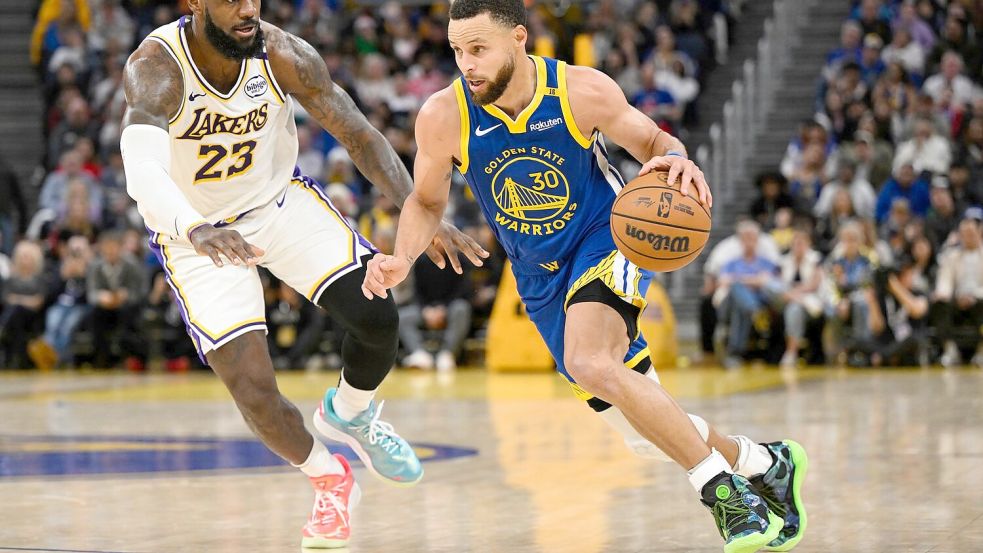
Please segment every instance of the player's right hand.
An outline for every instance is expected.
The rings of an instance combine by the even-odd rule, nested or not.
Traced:
[[[366,298],[371,300],[375,297],[386,298],[388,294],[387,290],[397,285],[407,278],[412,265],[407,257],[397,257],[379,253],[374,256],[368,263],[366,267],[366,274],[361,288]]]
[[[190,236],[191,243],[198,254],[210,257],[216,266],[221,268],[224,264],[220,256],[224,256],[235,265],[243,264],[250,266],[257,265],[265,252],[261,249],[246,242],[239,232],[229,229],[217,228],[207,223],[192,230]]]

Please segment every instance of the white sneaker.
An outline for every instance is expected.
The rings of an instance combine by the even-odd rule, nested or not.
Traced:
[[[779,366],[782,368],[796,368],[798,361],[798,355],[795,353],[790,351],[786,351],[783,355],[780,361]]]
[[[962,364],[961,355],[954,342],[947,342],[944,347],[944,352],[940,358],[940,362],[943,367],[949,368],[957,366]]]
[[[429,370],[434,368],[434,356],[425,350],[417,350],[403,358],[403,365],[407,367],[412,367]]]
[[[457,364],[456,366],[455,356],[449,351],[443,350],[438,353],[436,360],[436,367],[439,372],[448,372],[456,370]]]
[[[979,351],[972,357],[971,363],[978,368],[983,368],[983,351]]]

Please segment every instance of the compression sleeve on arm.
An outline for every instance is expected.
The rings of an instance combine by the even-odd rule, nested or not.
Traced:
[[[140,213],[150,226],[160,229],[174,229],[174,235],[190,239],[189,235],[192,230],[209,222],[193,208],[169,174],[170,160],[170,140],[167,131],[153,125],[136,124],[127,126],[122,132],[120,142],[128,193],[136,202]]]

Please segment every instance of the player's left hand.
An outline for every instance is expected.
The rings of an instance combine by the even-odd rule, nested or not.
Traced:
[[[427,256],[440,268],[444,269],[446,265],[444,257],[448,260],[455,272],[459,274],[463,273],[459,258],[459,253],[463,253],[473,265],[479,267],[483,265],[482,258],[487,258],[490,254],[485,250],[472,238],[462,232],[453,225],[443,220],[432,242],[426,251]]]
[[[693,161],[676,155],[669,156],[655,156],[643,165],[638,176],[644,175],[654,170],[668,170],[667,184],[673,187],[678,176],[680,184],[680,192],[685,195],[689,193],[691,184],[696,187],[696,195],[700,202],[709,210],[712,206],[713,201],[711,191],[703,173]]]

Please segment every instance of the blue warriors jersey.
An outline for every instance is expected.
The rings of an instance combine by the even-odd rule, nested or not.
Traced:
[[[575,125],[567,93],[565,62],[532,56],[537,70],[537,87],[531,104],[513,119],[493,105],[481,106],[474,103],[462,77],[453,83],[461,116],[461,158],[458,165],[494,232],[510,258],[520,298],[556,362],[557,370],[572,382],[577,396],[590,401],[591,396],[574,383],[564,365],[564,331],[567,303],[592,281],[600,281],[622,300],[642,310],[652,274],[631,264],[616,248],[611,235],[609,220],[614,198],[625,182],[610,163],[601,135],[595,131],[586,137]],[[647,344],[639,332],[632,341],[625,357],[625,366],[643,372],[649,365]]]
[[[537,69],[537,86],[532,102],[514,120],[494,105],[480,106],[473,102],[463,77],[453,83],[461,113],[461,158],[458,168],[468,182],[490,225],[510,258],[526,264],[539,265],[550,270],[573,253],[582,239],[596,230],[608,227],[611,207],[616,194],[624,185],[622,178],[609,163],[602,137],[597,132],[585,137],[575,125],[567,94],[565,62],[532,56]]]

